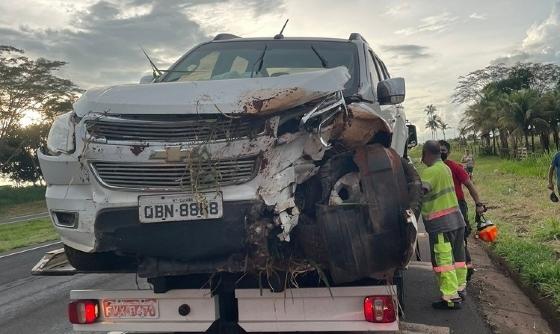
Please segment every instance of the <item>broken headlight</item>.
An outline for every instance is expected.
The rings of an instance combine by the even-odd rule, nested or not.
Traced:
[[[75,149],[75,122],[74,118],[75,116],[74,112],[69,112],[56,117],[49,132],[47,142],[48,153],[56,155],[63,153],[72,153]]]
[[[334,121],[337,115],[341,113],[347,114],[347,109],[343,94],[340,91],[329,95],[324,98],[311,110],[303,115],[300,122],[300,127],[310,132],[313,132],[319,134],[320,142],[326,147],[330,147],[326,140],[322,137],[323,129]]]
[[[300,127],[304,128],[308,131],[313,131],[317,132],[325,122],[332,119],[336,115],[341,112],[347,113],[345,101],[341,91],[339,91],[322,98],[315,107],[303,115],[300,121]]]

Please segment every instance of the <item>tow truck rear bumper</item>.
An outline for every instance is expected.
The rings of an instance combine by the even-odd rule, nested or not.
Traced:
[[[390,323],[372,323],[364,320],[363,305],[365,295],[390,295],[395,286],[369,286],[365,287],[311,288],[292,289],[281,293],[274,293],[257,289],[235,289],[235,296],[237,307],[237,323],[245,332],[286,332],[309,331],[317,332],[364,331],[373,331],[394,332],[399,330],[398,319]],[[203,332],[209,330],[214,322],[230,316],[220,314],[221,306],[220,294],[212,296],[211,291],[206,289],[181,289],[156,294],[149,290],[136,290],[114,291],[84,290],[71,291],[71,300],[97,300],[99,304],[99,318],[93,324],[74,325],[74,331],[99,331],[104,332],[113,331],[163,333],[172,332]],[[128,305],[142,302],[151,307],[150,312],[147,316],[138,316],[137,310],[123,314],[121,318],[114,317],[115,309],[124,309]]]

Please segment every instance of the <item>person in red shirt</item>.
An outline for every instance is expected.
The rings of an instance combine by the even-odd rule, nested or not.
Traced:
[[[468,190],[470,195],[475,203],[476,207],[476,212],[480,214],[484,213],[484,206],[481,201],[477,191],[467,172],[465,170],[462,165],[452,160],[448,159],[448,156],[451,151],[451,145],[446,140],[440,140],[441,153],[441,157],[444,162],[451,170],[456,194],[461,212],[464,218],[466,225],[464,234],[466,259],[468,271],[468,281],[474,271],[470,254],[467,247],[467,239],[471,231],[470,223],[468,217],[468,208],[462,186],[464,185]]]

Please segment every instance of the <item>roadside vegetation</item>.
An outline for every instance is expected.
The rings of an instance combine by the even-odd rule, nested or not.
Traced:
[[[49,129],[54,118],[58,115],[72,110],[72,104],[77,98],[81,90],[72,82],[57,76],[58,72],[64,67],[66,62],[41,58],[33,59],[26,56],[23,50],[7,45],[0,45],[0,175],[16,183],[24,183],[41,184],[42,180],[39,164],[35,152],[41,147],[45,146]],[[30,124],[25,124],[21,121],[30,112],[40,115],[40,120]]]
[[[16,187],[10,186],[0,186],[0,208],[3,208],[19,204],[32,202],[44,200],[46,188],[41,186]]]
[[[549,192],[546,188],[547,183],[545,175],[551,160],[546,161],[547,156],[519,162],[487,157],[479,158],[475,172],[474,181],[483,198],[490,207],[487,217],[498,225],[500,233],[499,239],[493,246],[493,250],[507,262],[511,269],[519,273],[525,283],[532,286],[544,296],[551,299],[556,308],[560,312],[560,205],[549,200]]]
[[[48,241],[57,240],[58,236],[55,231],[49,218],[43,218],[20,223],[0,225],[0,252],[2,252]]]
[[[0,186],[0,223],[13,217],[44,212],[46,211],[45,196],[45,192],[46,188],[42,186],[15,187],[11,186]]]

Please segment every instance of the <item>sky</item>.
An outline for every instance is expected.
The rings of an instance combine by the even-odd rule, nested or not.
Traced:
[[[0,0],[0,45],[11,45],[25,50],[27,56],[63,60],[68,63],[60,74],[84,88],[136,82],[151,69],[140,50],[140,45],[147,50],[161,68],[165,68],[197,43],[207,41],[220,32],[228,32],[245,37],[274,36],[287,18],[291,19],[283,35],[349,38],[351,32],[360,32],[387,66],[392,77],[405,77],[408,94],[404,104],[408,119],[417,124],[421,141],[429,137],[423,110],[428,103],[435,105],[439,114],[452,128],[447,135],[452,136],[459,125],[465,106],[451,103],[451,97],[459,76],[495,63],[536,62],[560,63],[560,1],[550,0],[472,1],[434,0],[399,1],[379,0],[237,0],[227,1],[205,0],[180,1],[176,0],[22,0],[14,1]]]

